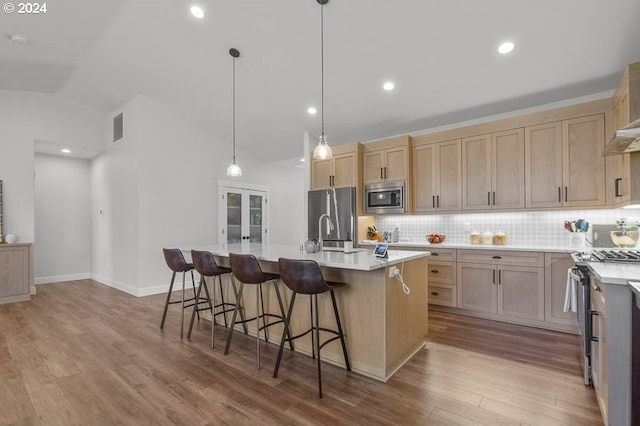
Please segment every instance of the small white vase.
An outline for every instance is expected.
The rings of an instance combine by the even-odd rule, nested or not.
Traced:
[[[5,237],[6,244],[7,243],[12,244],[16,242],[17,240],[17,239],[16,235],[12,234],[7,234]]]

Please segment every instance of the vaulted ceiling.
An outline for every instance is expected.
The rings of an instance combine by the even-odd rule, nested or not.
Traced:
[[[242,55],[236,62],[237,146],[267,161],[301,156],[303,131],[319,134],[321,114],[308,115],[308,106],[320,107],[320,5],[314,0],[122,0],[58,0],[47,3],[47,14],[0,13],[0,89],[54,92],[108,114],[139,93],[154,98],[225,140],[231,140],[232,60],[227,51],[234,46]],[[556,101],[612,90],[626,64],[640,61],[640,0],[330,0],[324,10],[325,32],[325,128],[330,144],[376,139]],[[516,45],[512,54],[500,55],[496,50],[499,43],[511,39]],[[200,21],[189,13],[190,4],[200,4],[207,15]],[[381,88],[385,80],[394,80],[396,89],[388,93]],[[10,41],[10,33],[28,37],[27,44]]]

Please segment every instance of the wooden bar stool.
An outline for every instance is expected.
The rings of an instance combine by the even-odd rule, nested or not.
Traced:
[[[263,272],[255,256],[248,254],[238,254],[230,253],[229,256],[231,269],[234,276],[240,283],[231,325],[228,335],[224,355],[228,354],[235,326],[238,323],[244,323],[255,320],[257,322],[256,341],[257,356],[256,361],[257,369],[260,369],[260,331],[264,329],[264,334],[265,342],[268,342],[267,327],[281,323],[285,323],[285,329],[284,334],[288,337],[288,326],[286,321],[284,307],[279,290],[278,283],[280,276],[277,274]],[[238,312],[241,310],[241,304],[242,296],[245,284],[256,284],[256,316],[251,318],[241,319],[241,321],[236,321]],[[264,307],[263,283],[273,281],[275,291],[280,309],[280,314],[266,313]],[[272,322],[266,322],[267,317],[276,318],[279,320]],[[290,347],[293,351],[293,345],[290,341]],[[262,320],[262,328],[260,325],[260,320]]]
[[[185,304],[185,302],[191,302],[195,303],[196,297],[195,281],[193,274],[194,264],[186,262],[186,261],[180,249],[171,249],[163,248],[164,257],[168,266],[173,272],[171,281],[165,304],[160,327],[162,329],[165,323],[168,307],[171,304],[180,303],[182,308],[181,317],[181,338],[183,338],[184,320],[184,309],[193,306],[192,304]],[[171,301],[172,292],[176,276],[178,272],[182,272],[182,296],[180,300]],[[185,299],[185,276],[186,272],[190,272],[191,274],[194,297],[193,298]]]
[[[321,364],[320,351],[325,345],[340,338],[345,363],[347,371],[351,371],[351,368],[334,292],[334,288],[345,287],[346,283],[326,282],[318,265],[314,260],[298,260],[279,258],[279,267],[281,278],[287,287],[293,292],[285,321],[286,327],[282,337],[274,371],[273,378],[277,378],[285,341],[291,341],[311,333],[312,341],[312,357],[317,359],[317,365],[319,397],[322,398]],[[310,296],[311,327],[306,331],[295,336],[286,337],[286,333],[293,310],[297,294],[304,294]],[[337,327],[337,331],[319,326],[318,301],[318,294],[330,292]],[[320,330],[335,335],[321,343],[320,338]]]
[[[191,339],[192,330],[195,317],[198,311],[209,310],[212,316],[211,343],[211,347],[214,348],[215,326],[215,316],[223,315],[225,327],[228,327],[227,318],[227,312],[232,312],[237,304],[233,303],[225,302],[222,281],[222,276],[226,274],[230,274],[232,290],[237,301],[238,298],[238,292],[232,272],[230,268],[218,266],[212,253],[205,251],[191,250],[191,255],[194,266],[201,277],[196,297],[196,302],[193,307],[189,329],[187,337]],[[211,297],[206,283],[205,277],[214,277],[214,283],[212,287],[213,293],[213,297]],[[216,297],[216,291],[215,280],[216,276],[218,279],[221,303],[215,305]],[[206,294],[206,298],[201,298],[201,294],[203,287]],[[244,320],[244,313],[241,307],[240,312],[241,319]],[[243,323],[244,329],[244,333],[248,334],[247,325]],[[200,308],[200,303],[204,303],[207,305]],[[223,310],[215,312],[219,308]]]

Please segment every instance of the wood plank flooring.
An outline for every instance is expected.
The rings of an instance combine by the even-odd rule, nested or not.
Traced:
[[[582,385],[577,337],[564,334],[431,311],[427,345],[386,384],[323,363],[324,399],[318,400],[313,359],[286,350],[278,379],[272,378],[277,346],[263,343],[262,370],[255,370],[255,339],[236,332],[229,356],[222,355],[227,331],[218,325],[215,350],[209,347],[210,325],[204,320],[198,323],[191,340],[180,340],[178,305],[171,305],[164,330],[158,329],[165,295],[137,298],[89,280],[39,286],[32,301],[0,306],[0,424],[87,424],[162,425],[166,424],[207,425],[327,424],[344,425],[597,425],[603,424],[593,390]]]

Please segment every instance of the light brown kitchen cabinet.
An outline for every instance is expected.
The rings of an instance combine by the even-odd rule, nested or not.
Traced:
[[[363,184],[391,181],[407,181],[409,178],[410,156],[409,143],[409,135],[380,141],[363,144]]]
[[[603,206],[605,202],[605,162],[602,152],[604,148],[604,114],[597,114],[583,117],[538,125],[525,128],[526,176],[526,206],[530,208],[563,207],[587,207]]]
[[[640,118],[640,63],[630,65],[626,68],[614,94],[612,105],[614,131],[622,128]],[[640,153],[630,153],[615,155],[611,157],[613,168],[613,204],[617,207],[640,202],[640,189],[633,177],[640,176]]]
[[[458,307],[469,310],[495,314],[506,317],[523,320],[544,320],[544,279],[543,254],[534,252],[467,250],[458,250],[458,272],[457,277]]]
[[[462,172],[461,139],[417,146],[412,146],[413,176],[413,184],[414,190],[413,194],[414,212],[427,212],[440,211],[445,212],[462,210]]]
[[[5,303],[29,300],[33,283],[33,270],[30,244],[0,244],[0,304]]]
[[[450,249],[439,249],[431,250],[430,248],[431,255],[428,262],[428,302],[431,304],[452,307],[457,307],[457,289],[456,285],[457,281],[457,270],[455,261],[456,257],[456,250]]]
[[[545,253],[545,321],[553,323],[576,327],[577,329],[577,316],[575,311],[564,312],[564,302],[566,290],[567,275],[568,269],[574,266],[574,262],[570,255],[565,253]]]
[[[592,318],[592,332],[594,339],[591,343],[591,366],[592,380],[605,425],[608,424],[608,365],[607,360],[608,356],[607,333],[607,313],[605,293],[605,287],[592,276],[591,291],[591,308],[593,313]]]
[[[510,130],[466,138],[462,139],[463,210],[485,210],[494,209],[499,210],[525,208],[525,191],[524,128]]]
[[[332,159],[322,160],[311,159],[311,190],[320,189],[347,187],[359,187],[359,169],[358,165],[359,151],[359,144],[353,143],[354,144],[339,145],[332,148],[333,154]]]

